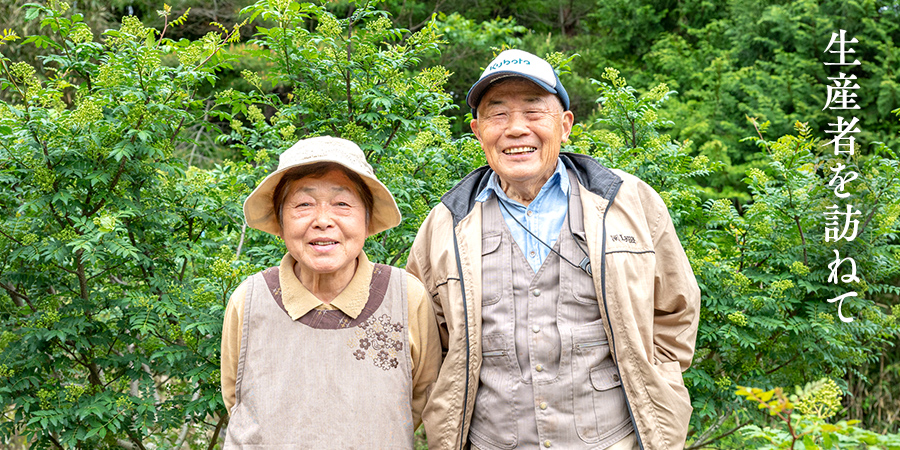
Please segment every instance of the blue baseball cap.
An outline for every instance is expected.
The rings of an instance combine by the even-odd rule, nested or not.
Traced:
[[[512,77],[521,77],[533,82],[548,92],[556,95],[560,100],[564,109],[569,111],[570,101],[567,93],[551,65],[545,60],[525,51],[514,49],[501,52],[487,67],[478,80],[470,89],[466,98],[467,105],[472,109],[473,117],[477,117],[477,107],[486,91],[492,83],[503,78]]]

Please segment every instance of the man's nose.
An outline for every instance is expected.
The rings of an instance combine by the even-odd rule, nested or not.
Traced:
[[[530,130],[528,126],[528,122],[524,112],[516,112],[518,111],[509,113],[507,126],[506,129],[506,134],[513,136],[520,136],[524,134],[528,134]]]

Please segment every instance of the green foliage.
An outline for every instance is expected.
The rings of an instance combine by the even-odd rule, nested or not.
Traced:
[[[695,140],[701,153],[726,163],[725,169],[707,178],[711,193],[721,198],[736,198],[743,202],[749,199],[741,185],[743,175],[750,167],[763,169],[768,165],[742,138],[756,132],[741,118],[749,116],[772,124],[772,134],[778,136],[791,133],[791,125],[797,122],[807,123],[811,130],[825,130],[839,112],[859,118],[862,130],[860,141],[867,145],[882,141],[896,149],[900,143],[896,138],[899,126],[887,113],[900,104],[899,78],[896,70],[900,30],[897,7],[881,2],[796,0],[787,2],[699,2],[695,5],[666,11],[668,19],[680,17],[679,23],[658,34],[648,51],[642,53],[642,76],[665,82],[683,94],[666,105],[667,112],[680,118],[672,132],[676,138]],[[858,103],[862,109],[849,111],[825,110],[826,88],[841,71],[859,78]],[[833,55],[823,53],[833,32],[847,29],[847,36],[857,38],[860,43],[851,45],[862,65],[853,67],[823,66]]]
[[[448,14],[438,13],[434,19],[436,27],[446,45],[442,46],[440,54],[422,59],[426,65],[441,64],[452,74],[444,88],[451,95],[455,108],[447,113],[455,115],[458,120],[451,124],[454,134],[459,135],[470,132],[469,123],[465,116],[472,110],[465,103],[466,94],[473,83],[485,68],[480,65],[486,65],[503,49],[520,47],[522,42],[519,36],[529,31],[524,27],[518,24],[512,18],[496,18],[478,22],[465,17],[459,11]]]
[[[224,421],[218,376],[218,346],[225,295],[247,271],[221,239],[242,217],[234,199],[247,193],[246,170],[228,163],[209,173],[187,168],[172,153],[184,138],[182,130],[198,121],[203,101],[194,95],[203,83],[215,81],[214,69],[226,63],[221,51],[237,30],[212,34],[197,42],[175,42],[127,15],[118,29],[107,31],[99,43],[77,14],[66,16],[67,4],[51,1],[48,6],[28,4],[26,18],[38,21],[48,35],[33,35],[24,40],[47,49],[40,72],[29,64],[1,58],[0,86],[14,101],[0,103],[0,267],[0,317],[4,330],[0,352],[0,401],[8,411],[0,429],[3,440],[20,434],[37,448],[105,448],[149,444],[171,448],[186,440],[185,430],[205,420]]]
[[[660,116],[659,107],[675,93],[661,83],[643,95],[638,95],[635,89],[627,84],[616,69],[606,68],[600,80],[593,80],[600,95],[601,117],[593,123],[579,123],[573,127],[571,148],[578,152],[590,154],[606,166],[623,170],[637,176],[652,186],[659,192],[669,208],[677,229],[681,229],[685,226],[702,221],[705,214],[700,207],[700,189],[689,180],[706,175],[721,165],[703,156],[690,157],[691,141],[674,142],[669,135],[659,133],[661,129],[671,126],[672,122]]]
[[[859,366],[877,359],[881,347],[896,339],[900,324],[889,308],[881,307],[900,291],[896,283],[900,273],[898,232],[900,228],[900,189],[896,182],[900,174],[896,155],[882,144],[871,153],[840,161],[859,174],[859,179],[847,185],[856,208],[863,209],[858,235],[853,242],[824,243],[824,210],[838,200],[828,186],[836,160],[822,153],[824,148],[806,124],[796,123],[796,133],[768,142],[763,135],[769,124],[750,123],[761,131],[753,140],[761,151],[766,170],[751,168],[744,180],[751,195],[751,203],[739,211],[729,200],[703,200],[702,189],[687,180],[708,174],[719,166],[703,155],[689,156],[690,142],[675,142],[657,130],[672,124],[661,117],[662,104],[673,94],[662,84],[639,96],[614,69],[607,69],[598,85],[602,114],[596,123],[576,125],[570,148],[596,156],[602,163],[637,175],[658,191],[668,206],[703,293],[700,327],[693,367],[684,375],[695,407],[693,418],[696,429],[705,430],[723,425],[720,419],[742,409],[731,394],[733,384],[796,385],[811,377],[830,376],[839,379],[849,372],[860,377]],[[855,259],[861,281],[852,285],[838,285],[828,280],[835,249]],[[838,320],[837,305],[825,301],[853,289],[861,296],[844,301],[841,311],[854,320],[848,324]],[[717,438],[705,435],[703,445]]]
[[[834,423],[827,422],[839,408],[843,394],[834,381],[826,378],[806,385],[802,388],[796,386],[796,394],[786,395],[781,387],[767,391],[757,388],[738,387],[735,394],[757,404],[758,409],[767,411],[775,420],[776,427],[748,425],[741,429],[746,444],[762,450],[787,449],[794,449],[798,443],[802,443],[804,449],[828,450],[833,449],[853,449],[873,447],[892,450],[900,448],[900,435],[894,434],[880,435],[858,427],[859,420],[841,420]]]
[[[399,202],[405,221],[400,228],[367,243],[372,260],[401,265],[420,221],[454,181],[470,170],[479,148],[471,139],[451,143],[445,111],[451,104],[442,87],[449,74],[441,66],[415,71],[423,56],[435,52],[440,41],[434,23],[414,33],[394,27],[384,12],[367,3],[355,5],[344,19],[324,7],[287,1],[261,2],[245,9],[246,18],[274,26],[258,27],[252,55],[271,66],[265,73],[242,72],[250,91],[222,90],[207,98],[219,69],[228,69],[236,55],[226,52],[241,30],[213,23],[216,30],[196,40],[170,40],[164,34],[188,19],[163,5],[160,32],[129,15],[99,43],[77,15],[66,15],[67,4],[31,5],[25,15],[53,33],[30,36],[24,41],[46,49],[42,70],[4,57],[0,87],[16,100],[0,104],[0,198],[0,245],[5,256],[0,265],[3,335],[0,350],[0,403],[15,407],[0,426],[0,437],[23,436],[37,447],[139,447],[150,444],[168,448],[208,440],[202,427],[221,429],[227,419],[219,390],[218,352],[223,308],[232,290],[246,275],[278,261],[285,249],[279,240],[243,227],[239,200],[274,166],[278,154],[298,139],[327,133],[357,141]],[[240,153],[238,161],[225,161],[208,170],[185,166],[181,158],[196,129],[206,131]],[[224,134],[205,119],[209,117],[229,124]],[[17,41],[15,32],[3,31],[2,44]]]
[[[263,167],[275,166],[275,157],[299,139],[319,135],[341,136],[359,144],[381,180],[385,182],[396,198],[404,218],[403,224],[368,241],[366,248],[373,260],[393,264],[402,264],[419,224],[444,191],[472,167],[464,155],[476,148],[470,141],[451,142],[448,119],[441,114],[451,106],[449,95],[442,90],[449,74],[441,65],[413,71],[423,57],[436,52],[441,42],[436,22],[432,22],[413,34],[394,26],[383,11],[376,10],[370,2],[353,3],[348,17],[339,18],[324,7],[308,4],[261,1],[245,9],[251,19],[259,18],[272,26],[258,26],[255,38],[250,43],[258,48],[252,55],[268,62],[271,68],[265,75],[244,71],[243,77],[254,89],[248,93],[231,90],[219,92],[212,115],[231,124],[230,133],[221,135],[219,141],[241,150],[244,157]],[[272,245],[270,237],[251,231],[249,245],[253,247]]]

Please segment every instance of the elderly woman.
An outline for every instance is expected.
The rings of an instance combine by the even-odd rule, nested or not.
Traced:
[[[226,448],[391,449],[413,449],[413,432],[419,424],[429,386],[435,381],[441,361],[441,347],[430,301],[421,282],[401,269],[370,262],[363,251],[365,238],[400,224],[400,212],[391,194],[377,178],[359,147],[349,141],[328,136],[301,140],[281,155],[278,169],[263,180],[244,202],[244,217],[248,226],[282,237],[288,250],[280,264],[249,277],[234,291],[225,311],[222,341],[221,376],[223,398],[231,416],[227,429]]]

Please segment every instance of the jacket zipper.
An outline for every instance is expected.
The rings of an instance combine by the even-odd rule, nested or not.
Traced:
[[[458,240],[456,234],[456,227],[458,223],[454,221],[452,231],[454,242],[454,247],[456,258],[458,274],[462,297],[462,301],[464,312],[464,318],[466,342],[466,359],[465,384],[461,422],[459,446],[460,450],[464,450],[465,430],[465,425],[467,410],[469,388],[470,358],[470,347],[469,326],[467,304],[463,274],[461,264],[461,258],[458,246]]]

